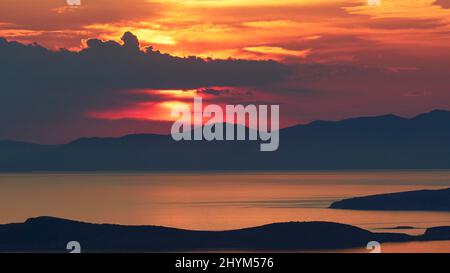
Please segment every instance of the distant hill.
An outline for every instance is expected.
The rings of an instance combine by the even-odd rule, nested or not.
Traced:
[[[174,142],[170,136],[154,135],[131,135],[118,138],[83,138],[64,145],[47,146],[7,141],[0,142],[0,172],[33,171],[142,171],[225,170],[327,170],[352,169],[450,169],[450,112],[437,110],[408,119],[392,115],[356,118],[340,121],[318,121],[305,125],[299,125],[280,130],[280,149],[275,152],[260,152],[260,143],[251,141],[213,142],[202,141]]]
[[[153,226],[125,226],[106,224],[92,224],[50,217],[32,218],[23,223],[0,225],[0,252],[68,252],[65,247],[69,241],[76,241],[80,243],[82,252],[156,252],[179,251],[215,250],[298,250],[340,249],[366,246],[369,241],[376,240],[380,242],[401,242],[415,240],[414,236],[401,234],[381,233],[374,233],[352,226],[341,224],[325,222],[302,222],[280,223],[251,228],[227,231],[193,231]]]
[[[335,202],[331,204],[330,208],[339,209],[366,210],[379,210],[402,211],[450,211],[450,187],[449,189],[435,190],[426,190],[402,192],[367,196],[347,199]]]

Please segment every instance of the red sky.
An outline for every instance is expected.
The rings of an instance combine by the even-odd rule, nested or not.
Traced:
[[[190,56],[260,60],[271,59],[290,66],[296,72],[287,79],[263,85],[207,86],[191,89],[163,90],[121,90],[125,92],[150,93],[161,98],[157,101],[144,100],[110,105],[92,105],[77,114],[83,118],[71,120],[72,127],[62,129],[54,138],[43,131],[30,138],[30,132],[21,131],[0,134],[0,138],[34,139],[43,142],[64,141],[81,136],[100,135],[117,135],[141,131],[164,132],[167,128],[164,122],[169,122],[170,105],[190,101],[199,90],[210,89],[221,91],[219,95],[202,93],[206,101],[218,103],[249,103],[280,104],[283,126],[320,119],[336,120],[356,116],[394,113],[405,116],[411,116],[437,108],[450,109],[450,0],[276,0],[160,0],[81,0],[81,6],[69,7],[65,0],[0,0],[0,37],[24,43],[36,42],[52,50],[63,48],[78,51],[86,47],[86,41],[91,38],[119,41],[125,31],[130,31],[139,37],[141,49],[151,46],[156,50],[175,56]],[[154,123],[142,129],[142,120]],[[104,129],[115,123],[114,129]]]

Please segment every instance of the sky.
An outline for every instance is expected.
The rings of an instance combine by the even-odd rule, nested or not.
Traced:
[[[435,109],[450,109],[450,0],[206,0],[81,0],[81,5],[71,6],[64,0],[0,0],[0,49],[2,84],[0,95],[0,139],[11,139],[44,143],[63,143],[80,137],[99,136],[118,136],[131,133],[168,133],[173,120],[169,112],[174,105],[190,104],[195,96],[202,96],[205,103],[228,104],[280,104],[282,127],[319,120],[338,120],[351,117],[393,114],[409,117]]]

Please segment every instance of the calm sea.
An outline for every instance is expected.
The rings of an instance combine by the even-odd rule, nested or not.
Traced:
[[[373,171],[329,172],[278,172],[188,173],[54,173],[0,174],[0,206],[2,210],[0,217],[0,223],[21,222],[30,217],[46,215],[98,223],[110,223],[132,225],[156,225],[199,230],[223,230],[254,226],[276,222],[297,221],[329,221],[350,224],[374,231],[383,231],[387,228],[399,226],[412,226],[417,228],[410,230],[386,230],[414,234],[423,233],[425,228],[435,226],[450,225],[450,213],[440,212],[395,212],[332,210],[327,208],[333,201],[354,196],[421,189],[434,189],[450,187],[450,171]],[[450,251],[450,242],[437,243],[408,243],[408,251],[416,250],[421,251]],[[386,246],[394,252],[402,251],[402,244],[394,244]]]

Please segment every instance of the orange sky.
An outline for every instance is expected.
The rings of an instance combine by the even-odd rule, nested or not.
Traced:
[[[434,4],[436,0],[382,0],[377,4],[378,0],[279,0],[275,1],[263,0],[171,0],[167,1],[137,0],[124,1],[116,0],[82,0],[82,5],[75,7],[68,6],[65,0],[0,0],[0,36],[26,42],[38,42],[52,48],[79,48],[87,38],[97,38],[118,40],[125,31],[133,31],[145,45],[151,45],[164,52],[183,56],[193,54],[204,57],[225,58],[229,57],[248,58],[264,58],[297,60],[306,58],[323,61],[344,60],[351,61],[355,51],[365,51],[369,43],[388,48],[406,47],[412,50],[421,46],[423,55],[432,48],[450,46],[450,10]],[[321,42],[325,37],[343,37],[356,36],[367,43],[345,43],[341,41],[338,48],[334,48]]]
[[[215,87],[234,91],[219,97],[210,96],[210,101],[221,104],[225,102],[242,103],[246,102],[277,103],[282,104],[282,124],[287,125],[321,119],[333,120],[356,116],[392,113],[408,116],[438,108],[450,109],[450,93],[447,89],[450,83],[450,0],[225,0],[81,0],[81,6],[68,6],[65,0],[0,0],[0,37],[25,43],[37,42],[51,49],[67,48],[73,50],[79,50],[86,46],[86,41],[91,38],[119,41],[124,32],[130,31],[139,37],[141,48],[152,46],[156,50],[178,56],[192,55],[215,58],[270,59],[298,67],[298,73],[288,81],[256,88],[247,86],[235,87],[220,86]],[[189,93],[182,98],[175,96],[176,92],[163,94],[167,101],[158,103],[142,101],[134,105],[108,109],[92,109],[85,115],[101,119],[138,119],[165,120],[169,115],[169,104],[189,101],[195,92]],[[143,92],[161,92],[156,89]],[[324,68],[317,65],[331,65]]]

